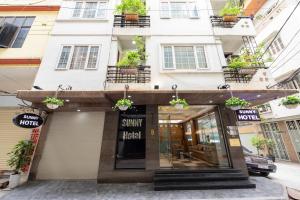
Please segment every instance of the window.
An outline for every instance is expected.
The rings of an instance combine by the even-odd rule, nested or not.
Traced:
[[[207,63],[205,54],[205,50],[204,46],[171,46],[167,45],[169,46],[163,46],[163,68],[166,69],[194,70],[199,69],[203,69],[207,68]]]
[[[35,18],[36,17],[25,17],[19,16],[17,17],[1,17],[0,20],[0,47],[4,47],[6,48],[10,47],[15,48],[21,48],[27,36]]]
[[[107,11],[106,13],[108,1],[97,1],[87,2],[83,2],[79,1],[81,2],[76,2],[74,10],[72,16],[74,18],[88,18],[86,19],[92,18],[90,19],[97,18],[105,18],[107,13]]]
[[[181,1],[183,2],[173,1],[163,1],[160,3],[161,9],[160,7],[160,12],[161,18],[170,18],[170,16],[173,18],[198,18],[199,16],[199,15],[196,2],[189,2]]]
[[[282,41],[281,37],[277,37],[270,46],[270,51],[271,49],[270,53],[271,55],[275,55],[277,54],[284,49],[284,45]]]
[[[95,46],[83,45],[69,46],[63,46],[62,49],[57,66],[57,69],[66,69],[75,70],[92,69],[96,69],[100,50],[100,46]]]

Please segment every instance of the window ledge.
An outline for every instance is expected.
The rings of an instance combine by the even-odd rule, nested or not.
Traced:
[[[60,22],[97,22],[104,21],[102,22],[107,22],[110,20],[107,18],[93,18],[89,19],[83,18],[68,18],[66,19],[58,19],[55,21]]]
[[[190,70],[184,70],[168,69],[162,69],[161,68],[160,73],[164,74],[168,74],[169,72],[169,74],[174,73],[172,74],[182,73],[180,74],[184,73],[188,74],[195,73],[223,73],[223,71],[219,70],[221,71],[217,70],[211,71],[211,69],[209,68],[202,68],[204,69]]]

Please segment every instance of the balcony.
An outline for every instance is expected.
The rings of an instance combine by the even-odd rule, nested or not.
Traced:
[[[240,69],[232,69],[227,67],[223,67],[224,76],[225,80],[225,82],[245,83],[247,83],[251,81],[253,77],[259,69],[264,69],[261,67],[252,67]]]
[[[231,28],[233,28],[242,17],[237,17],[237,20],[233,22],[230,22],[224,21],[222,16],[210,16],[211,23],[213,27]]]
[[[114,27],[122,27],[120,28],[126,27],[130,27],[141,28],[150,27],[150,16],[139,16],[139,19],[136,21],[126,21],[125,19],[125,15],[115,15],[114,18]]]
[[[107,69],[106,82],[109,83],[149,83],[151,80],[151,73],[150,66],[139,66],[137,69],[137,73],[135,74],[128,74],[124,73],[116,66],[108,66]]]

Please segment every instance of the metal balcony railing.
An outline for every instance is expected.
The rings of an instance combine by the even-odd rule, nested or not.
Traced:
[[[210,16],[210,19],[213,27],[231,28],[236,24],[237,24],[238,21],[243,18],[249,18],[250,20],[250,17],[237,17],[237,20],[233,22],[228,22],[224,21],[222,16]]]
[[[225,81],[226,82],[231,82],[242,83],[246,83],[250,82],[255,74],[256,74],[257,70],[261,69],[265,69],[267,67],[250,67],[238,69],[232,69],[224,65],[223,70]]]
[[[116,66],[109,66],[107,67],[107,71],[106,82],[109,83],[149,83],[151,79],[151,73],[150,66],[139,66],[136,74],[126,74],[121,72],[120,68],[119,68]]]
[[[150,27],[150,16],[141,16],[140,14],[138,21],[126,21],[125,19],[125,15],[115,15],[114,18],[114,27],[140,27],[138,28]]]

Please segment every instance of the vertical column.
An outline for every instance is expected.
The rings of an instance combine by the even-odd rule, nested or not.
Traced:
[[[225,133],[225,142],[227,142],[227,144],[231,160],[232,166],[234,169],[238,169],[242,170],[243,173],[248,174],[248,173],[245,161],[241,144],[239,134],[233,135],[230,134],[229,128],[233,126],[236,126],[236,117],[234,112],[223,105],[220,105],[220,113],[223,126],[223,129]],[[238,131],[237,128],[236,131]]]

